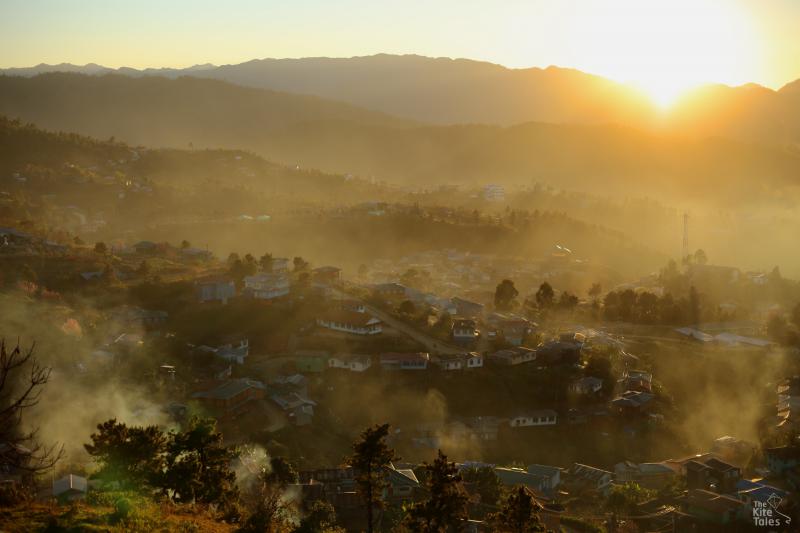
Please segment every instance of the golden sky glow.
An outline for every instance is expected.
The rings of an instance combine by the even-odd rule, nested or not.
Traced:
[[[464,57],[490,61],[515,68],[553,65],[571,67],[633,84],[649,93],[658,104],[666,107],[682,92],[695,85],[712,82],[733,85],[755,82],[776,89],[800,76],[800,0],[482,0],[341,0],[334,2],[327,0],[233,0],[226,2],[206,0],[141,0],[136,3],[120,0],[3,0],[0,4],[0,67],[67,62],[79,64],[94,62],[108,66],[177,67],[209,62],[216,64],[237,63],[256,58],[325,56],[342,57],[380,53],[415,53],[431,56]]]

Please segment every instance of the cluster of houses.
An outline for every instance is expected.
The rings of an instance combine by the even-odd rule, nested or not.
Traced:
[[[261,271],[249,276],[244,277],[242,290],[239,291],[233,278],[226,274],[214,274],[195,279],[194,284],[197,301],[201,303],[216,303],[227,304],[230,300],[239,296],[259,300],[273,300],[289,296],[291,288],[291,282],[289,265],[291,260],[284,258],[271,258],[268,266]],[[340,268],[333,266],[323,266],[311,270],[312,288],[324,294],[340,281]]]

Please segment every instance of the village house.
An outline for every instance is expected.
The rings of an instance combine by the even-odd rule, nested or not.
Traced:
[[[324,267],[315,268],[312,272],[314,281],[328,285],[336,285],[340,280],[340,275],[341,271],[338,267],[330,266],[322,266]]]
[[[767,503],[774,494],[782,500],[786,499],[789,493],[776,487],[767,484],[760,481],[754,481],[746,479],[740,479],[736,485],[736,496],[739,500],[743,501],[748,508],[753,509],[755,502]]]
[[[745,465],[749,462],[756,450],[756,445],[731,436],[724,436],[716,439],[712,445],[711,452],[719,456],[724,461],[740,466]]]
[[[580,361],[582,347],[583,343],[577,340],[570,334],[566,335],[562,335],[558,340],[549,341],[538,346],[537,351],[538,356],[541,361],[551,364],[574,364]]]
[[[630,461],[625,461],[615,464],[615,474],[617,483],[627,483],[631,482],[636,483],[644,488],[658,490],[667,486],[675,480],[677,476],[676,472],[668,466],[662,463],[641,463],[637,464]]]
[[[387,299],[392,299],[405,298],[407,293],[405,286],[397,283],[384,283],[380,284],[374,285],[372,289],[375,296],[381,297]]]
[[[720,460],[712,456],[705,460],[690,460],[683,467],[686,475],[687,487],[690,489],[696,489],[713,490],[720,493],[734,493],[736,489],[736,484],[741,478],[741,469]]]
[[[539,479],[535,488],[540,492],[551,497],[554,494],[561,482],[561,468],[551,466],[536,464],[531,464],[526,469],[527,473],[534,476]]]
[[[291,392],[295,392],[303,396],[308,395],[308,379],[302,374],[296,373],[298,374],[286,375],[279,375],[272,378],[269,382],[270,391]]]
[[[290,285],[288,275],[281,273],[266,273],[262,272],[252,276],[248,276],[244,278],[245,294],[255,299],[269,300],[288,295],[290,291]]]
[[[269,261],[268,272],[276,274],[286,274],[289,272],[289,268],[290,260],[287,258],[273,258]]]
[[[774,474],[778,476],[783,476],[785,472],[797,468],[800,464],[800,446],[783,446],[765,449],[765,455],[768,469]]]
[[[549,476],[537,475],[520,468],[510,467],[495,467],[494,472],[501,484],[507,487],[511,487],[522,486],[530,488],[540,494],[549,493],[552,489],[549,487],[551,480]]]
[[[491,360],[500,365],[511,366],[535,361],[537,357],[537,351],[532,349],[523,347],[519,347],[510,349],[502,350],[493,353],[489,356]]]
[[[350,311],[335,310],[324,314],[317,318],[316,322],[320,326],[331,330],[336,331],[360,335],[374,335],[382,333],[382,323],[379,319],[368,314]]]
[[[204,345],[195,348],[195,351],[202,353],[208,353],[213,354],[224,361],[231,363],[243,364],[249,355],[249,339],[242,337],[232,338],[223,344],[217,347],[213,347]]]
[[[609,403],[616,413],[623,416],[631,416],[643,414],[649,409],[651,402],[654,398],[653,394],[645,392],[633,391],[626,391]]]
[[[444,371],[478,368],[483,367],[483,356],[476,352],[468,352],[470,353],[448,354],[440,354],[433,356],[431,361]]]
[[[246,378],[233,379],[219,385],[209,390],[195,393],[192,397],[202,401],[212,407],[220,410],[229,415],[241,412],[246,404],[253,400],[264,399],[266,386],[262,382]]]
[[[216,276],[210,276],[208,277],[199,279],[195,281],[196,294],[198,301],[202,303],[211,302],[220,302],[227,305],[228,300],[236,296],[236,287],[234,281],[224,277]]]
[[[622,391],[636,391],[648,393],[652,391],[652,374],[641,370],[626,370],[620,382]]]
[[[276,390],[270,394],[270,399],[280,407],[285,412],[290,423],[297,426],[304,426],[313,423],[314,409],[316,403],[298,392],[282,392]]]
[[[452,338],[455,343],[466,346],[474,344],[478,337],[478,331],[474,320],[466,319],[457,319],[453,321],[452,330]]]
[[[398,353],[392,352],[390,353],[384,353],[380,355],[380,361],[381,367],[385,370],[423,370],[427,369],[430,358],[430,354],[421,352],[415,353]]]
[[[549,426],[556,425],[557,421],[557,415],[556,411],[548,409],[538,410],[520,414],[511,418],[508,424],[512,427],[528,427]]]
[[[370,368],[372,364],[372,358],[368,355],[342,353],[337,353],[330,357],[328,361],[328,367],[331,368],[346,369],[353,372],[363,372]]]
[[[575,462],[569,472],[568,481],[568,485],[579,490],[585,490],[599,493],[605,496],[610,492],[614,473],[586,465]]]
[[[484,305],[457,297],[450,298],[450,304],[452,307],[453,312],[451,313],[459,317],[471,319],[476,319],[483,315]]]
[[[580,395],[590,395],[595,394],[602,390],[603,380],[592,376],[586,376],[571,383],[569,387],[570,392]]]
[[[503,320],[498,323],[497,328],[498,332],[505,342],[514,346],[521,346],[527,337],[534,329],[532,324],[527,320],[520,318],[513,318],[511,319]]]
[[[213,253],[208,250],[197,248],[190,247],[188,248],[182,248],[180,251],[181,256],[185,257],[185,258],[197,261],[211,261],[214,257]]]
[[[353,299],[347,299],[339,301],[339,308],[346,311],[362,313],[366,313],[366,304],[361,301]]]
[[[721,526],[725,526],[735,522],[738,516],[744,509],[745,504],[741,501],[733,497],[725,495],[721,495],[710,491],[699,489],[690,489],[684,503],[683,508],[684,512],[701,521],[715,524]]]

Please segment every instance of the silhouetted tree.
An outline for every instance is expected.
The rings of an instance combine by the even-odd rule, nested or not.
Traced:
[[[491,525],[493,533],[528,533],[546,531],[539,518],[538,511],[540,507],[527,489],[520,485],[510,493],[500,510],[488,517],[488,521]]]
[[[430,464],[425,464],[426,478],[425,484],[429,495],[428,500],[414,504],[409,510],[406,524],[409,530],[415,533],[450,533],[462,531],[468,516],[467,511],[468,496],[462,484],[462,480],[454,463],[448,462],[446,456],[439,450],[437,458]]]
[[[595,300],[599,297],[602,292],[602,286],[598,283],[593,283],[588,292],[588,295],[594,300]]]
[[[510,310],[513,306],[516,298],[519,294],[512,281],[508,279],[504,279],[496,287],[494,298],[494,304],[496,309],[501,310]]]
[[[107,247],[105,243],[101,241],[100,242],[96,242],[96,243],[94,247],[94,252],[101,255],[104,255],[108,252]]]
[[[53,467],[63,454],[63,448],[56,445],[44,446],[38,441],[36,430],[23,429],[28,426],[24,424],[26,412],[39,403],[40,395],[50,376],[50,368],[40,365],[34,356],[34,346],[23,352],[19,345],[9,352],[4,339],[0,339],[0,443],[4,444],[0,449],[0,471],[20,470],[34,474],[46,471]]]
[[[535,296],[536,302],[539,308],[543,310],[549,309],[553,305],[554,301],[554,291],[551,285],[547,282],[543,282],[537,291]]]
[[[266,253],[260,257],[259,262],[260,267],[263,271],[268,273],[272,272],[273,258],[271,253]]]
[[[166,448],[166,469],[164,485],[177,501],[215,504],[225,509],[233,505],[238,497],[235,472],[231,469],[231,463],[238,455],[236,451],[225,446],[222,439],[222,434],[217,431],[215,419],[202,419],[194,417],[190,420],[186,430],[172,434]]]
[[[182,249],[186,249],[191,248],[191,243],[187,240],[183,239],[181,243],[181,247]]]
[[[462,471],[462,477],[470,492],[478,494],[480,498],[481,507],[483,508],[495,506],[500,498],[502,487],[501,483],[493,468],[488,467],[470,468]]]
[[[348,463],[355,471],[357,486],[365,505],[367,521],[367,533],[372,533],[374,525],[373,509],[382,507],[381,491],[386,485],[384,468],[395,459],[395,452],[386,444],[389,428],[389,424],[371,426],[363,431],[359,439],[353,446],[353,455],[348,459]]]

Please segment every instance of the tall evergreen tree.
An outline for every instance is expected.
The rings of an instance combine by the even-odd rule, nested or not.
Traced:
[[[348,463],[355,471],[357,486],[365,505],[367,524],[367,533],[372,533],[374,525],[374,509],[382,507],[382,490],[386,485],[384,468],[395,459],[395,452],[386,444],[389,428],[389,423],[368,428],[362,432],[359,440],[353,446],[353,455],[349,458]]]
[[[448,462],[447,457],[439,450],[437,458],[430,464],[426,464],[426,488],[430,496],[428,500],[416,504],[411,507],[406,522],[407,528],[414,533],[454,533],[462,531],[468,517],[467,512],[468,495],[462,484],[462,480],[454,463]]]
[[[520,485],[507,498],[500,510],[489,516],[488,521],[491,525],[493,532],[502,533],[528,533],[544,531],[545,529],[541,523],[537,513],[538,505],[530,493],[525,487]]]

